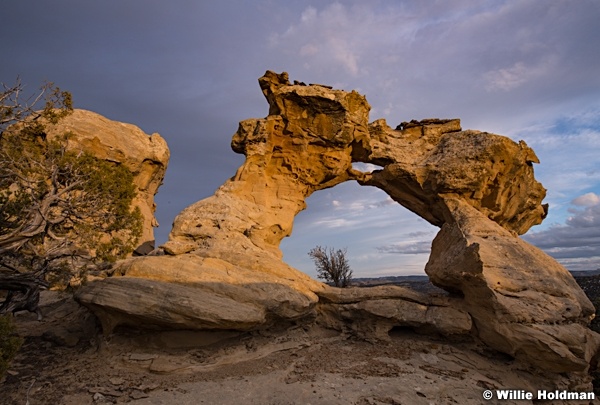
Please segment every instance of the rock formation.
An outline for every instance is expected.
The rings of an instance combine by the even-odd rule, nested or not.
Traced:
[[[270,106],[267,118],[242,121],[232,141],[233,150],[246,156],[244,164],[213,196],[187,207],[176,219],[168,242],[162,247],[168,255],[131,259],[117,264],[114,277],[92,283],[81,290],[77,298],[99,316],[107,334],[118,324],[127,323],[191,329],[227,329],[246,330],[309,317],[334,328],[348,329],[367,337],[382,339],[396,325],[445,334],[473,334],[491,347],[543,368],[559,372],[585,370],[600,344],[600,337],[586,327],[595,310],[568,272],[547,255],[517,237],[544,219],[548,208],[541,204],[546,190],[534,179],[532,164],[539,160],[524,142],[516,143],[505,137],[477,131],[462,131],[459,120],[432,120],[404,122],[394,131],[382,119],[368,124],[369,105],[362,95],[318,85],[290,84],[286,73],[267,72],[258,82]],[[433,242],[431,257],[425,269],[432,282],[447,292],[431,296],[398,287],[340,290],[320,284],[282,262],[278,243],[291,233],[294,216],[305,207],[305,200],[311,193],[350,180],[382,189],[402,205],[442,229]],[[374,163],[384,169],[365,173],[352,169],[352,162]]]
[[[110,120],[96,113],[80,109],[76,109],[56,125],[47,124],[47,135],[49,139],[66,133],[70,133],[68,148],[87,152],[101,159],[122,164],[128,168],[134,175],[134,181],[137,191],[137,195],[134,201],[134,205],[140,208],[144,220],[143,231],[136,253],[145,254],[154,249],[154,234],[153,227],[159,226],[154,216],[155,208],[154,197],[164,177],[169,159],[170,153],[165,140],[157,133],[150,135],[146,134],[138,126]]]
[[[542,220],[547,212],[547,206],[541,204],[546,190],[534,179],[532,163],[539,162],[534,152],[522,142],[516,143],[505,137],[477,131],[461,131],[458,120],[428,120],[418,123],[404,123],[401,130],[391,130],[382,119],[370,125],[371,143],[363,146],[359,159],[383,166],[383,170],[364,174],[358,183],[379,187],[393,199],[433,224],[442,228],[433,242],[431,255],[425,269],[433,284],[464,297],[462,306],[472,317],[477,335],[490,346],[544,368],[560,371],[584,369],[600,343],[598,336],[585,327],[594,314],[594,308],[568,271],[545,253],[517,237]]]

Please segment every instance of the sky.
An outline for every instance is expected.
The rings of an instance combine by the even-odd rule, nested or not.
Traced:
[[[326,84],[364,94],[371,105],[370,121],[384,117],[392,127],[405,120],[429,118],[460,118],[464,129],[476,129],[525,140],[536,152],[542,163],[535,166],[536,178],[547,188],[548,218],[523,236],[572,270],[600,269],[600,26],[600,0],[374,0],[338,1],[230,0],[210,1],[186,0],[107,0],[99,1],[63,0],[43,1],[4,1],[0,9],[1,60],[0,82],[13,85],[18,76],[32,93],[46,80],[72,93],[75,107],[94,111],[111,119],[136,124],[149,134],[157,132],[166,139],[172,154],[164,184],[157,195],[157,243],[165,242],[176,214],[189,205],[212,194],[244,161],[229,146],[240,120],[266,116],[269,109],[256,80],[268,70],[289,72],[291,80]],[[382,190],[347,183],[315,193],[307,200],[308,208],[297,216],[292,236],[282,242],[284,261],[314,277],[316,273],[307,251],[318,245],[345,249],[355,277],[422,274],[437,229],[389,199]]]

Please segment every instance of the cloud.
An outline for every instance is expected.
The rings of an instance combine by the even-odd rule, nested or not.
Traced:
[[[419,254],[430,253],[431,249],[431,240],[427,241],[403,242],[378,247],[377,250],[382,253],[409,254]]]
[[[532,65],[528,65],[522,61],[516,62],[513,66],[506,68],[502,68],[489,71],[483,74],[484,81],[486,82],[485,87],[489,92],[498,91],[510,91],[530,81],[543,78],[544,74],[548,72],[554,63],[552,57],[546,61]]]
[[[433,239],[433,232],[429,231],[415,231],[417,232],[412,232],[407,234],[408,237],[416,238],[426,236],[431,236]]]
[[[591,192],[575,198],[572,202],[573,205],[586,207],[584,209],[570,208],[569,210],[573,215],[568,218],[564,224],[554,225],[545,230],[524,235],[523,239],[542,249],[571,270],[589,270],[600,266],[600,198],[595,193]]]
[[[324,83],[347,89],[356,89],[367,96],[375,114],[383,114],[393,125],[403,120],[433,116],[442,117],[461,117],[468,128],[479,128],[498,133],[525,122],[557,112],[575,97],[589,96],[593,100],[599,85],[600,54],[594,48],[592,39],[600,36],[599,9],[593,1],[555,1],[550,8],[545,3],[520,0],[506,2],[454,1],[438,2],[435,8],[425,2],[320,2],[299,12],[284,30],[273,33],[269,50],[285,60],[292,76],[300,80]],[[548,106],[559,108],[550,112]]]
[[[316,227],[322,227],[330,229],[333,228],[340,228],[351,227],[356,225],[357,221],[354,221],[343,218],[334,218],[330,219],[324,219],[316,221],[312,224]]]
[[[576,198],[572,201],[572,204],[579,206],[592,207],[599,205],[600,205],[600,196],[599,196],[592,192],[585,194]]]
[[[570,215],[568,209],[573,205],[587,204],[595,200],[594,194],[586,195],[586,191],[595,189],[600,183],[600,161],[597,157],[600,152],[600,103],[577,111],[560,114],[545,122],[540,122],[513,132],[511,137],[518,139],[524,139],[534,150],[542,163],[534,167],[536,177],[544,186],[548,190],[545,202],[550,204],[549,216],[541,227],[545,228],[551,223],[564,223]]]
[[[398,204],[388,196],[383,199],[376,199],[380,195],[376,195],[369,198],[353,199],[342,201],[335,199],[330,202],[335,211],[344,211],[348,214],[355,215],[372,215],[362,212],[368,210],[379,209],[390,206],[393,206]],[[336,215],[344,215],[344,213],[339,213]]]
[[[284,44],[291,51],[305,59],[303,64],[307,69],[336,67],[342,69],[348,74],[355,77],[361,72],[359,65],[360,56],[356,51],[356,35],[350,35],[349,28],[358,23],[357,16],[351,12],[347,7],[339,3],[333,3],[320,11],[312,6],[307,7],[301,14],[299,20],[293,23],[281,34],[274,33],[270,37],[271,47],[276,48]]]
[[[380,170],[383,168],[382,167],[371,163],[355,162],[352,164],[352,168],[359,171],[368,173],[372,172],[376,170]]]

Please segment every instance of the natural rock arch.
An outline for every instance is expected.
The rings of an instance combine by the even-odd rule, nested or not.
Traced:
[[[353,271],[353,278],[376,277],[388,277],[414,275],[424,275],[424,268],[430,253],[431,241],[440,230],[393,200],[380,188],[360,186],[357,181],[347,181],[334,187],[316,192],[306,199],[307,208],[295,217],[292,235],[283,239],[280,244],[284,262],[314,278],[317,277],[315,265],[308,252],[317,246],[347,249],[347,257]],[[374,165],[353,164],[355,170],[366,172],[383,169]]]
[[[246,160],[234,176],[209,197],[190,206],[177,216],[168,242],[163,246],[168,255],[135,259],[120,264],[114,277],[89,285],[77,297],[101,318],[105,332],[110,332],[116,324],[137,322],[179,328],[248,330],[275,322],[326,314],[332,325],[354,316],[361,332],[381,337],[395,325],[407,325],[446,334],[472,333],[494,348],[547,369],[561,371],[584,370],[600,344],[598,336],[585,327],[595,310],[569,273],[549,256],[516,237],[544,219],[547,207],[541,204],[546,190],[534,179],[532,165],[538,158],[524,142],[516,143],[505,137],[476,131],[461,131],[459,120],[431,120],[403,123],[399,129],[391,129],[383,119],[368,123],[369,105],[364,96],[319,85],[290,85],[287,74],[268,72],[258,80],[270,107],[267,118],[243,120],[232,140],[232,150],[246,155]],[[351,179],[384,190],[391,198],[441,229],[432,244],[432,253],[425,270],[433,283],[457,295],[432,297],[398,288],[336,290],[317,282],[282,262],[278,243],[291,232],[295,215],[305,208],[305,199],[313,192]],[[364,174],[351,167],[357,161],[382,165],[382,170]]]

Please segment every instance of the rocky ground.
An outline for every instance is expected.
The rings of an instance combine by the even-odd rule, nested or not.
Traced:
[[[392,330],[389,342],[367,342],[314,325],[294,326],[277,331],[248,333],[220,332],[139,332],[122,330],[107,340],[96,336],[97,327],[94,319],[66,295],[48,292],[42,298],[45,321],[37,322],[34,314],[22,313],[16,317],[19,333],[26,338],[23,347],[0,386],[0,404],[92,404],[115,403],[156,404],[365,404],[426,404],[533,403],[529,401],[484,401],[481,394],[487,389],[520,389],[535,392],[539,389],[589,391],[590,376],[556,375],[540,372],[471,340],[448,341],[440,338],[415,334],[409,330]],[[577,279],[594,301],[600,297],[600,276]]]

